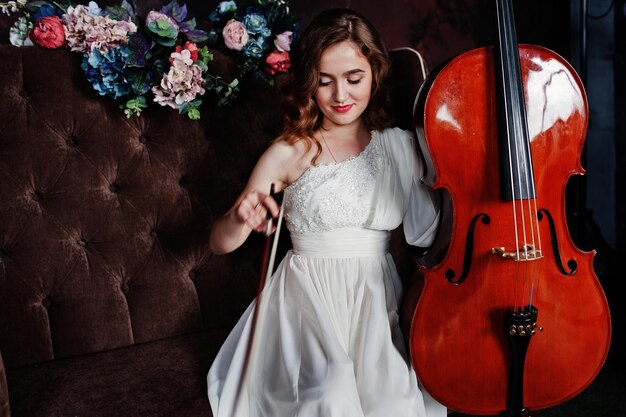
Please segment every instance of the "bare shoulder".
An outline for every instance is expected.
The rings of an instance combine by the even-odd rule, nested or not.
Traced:
[[[299,146],[300,141],[295,144],[291,145],[283,140],[279,140],[272,143],[269,148],[265,151],[264,156],[265,156],[273,160],[273,162],[281,162],[285,163],[296,159],[301,156],[303,146]]]
[[[267,158],[270,163],[275,166],[279,166],[283,174],[282,178],[283,188],[287,186],[302,175],[303,172],[311,166],[311,161],[315,151],[314,146],[309,149],[306,148],[306,143],[303,139],[291,144],[282,139],[273,143],[266,151],[262,158]]]

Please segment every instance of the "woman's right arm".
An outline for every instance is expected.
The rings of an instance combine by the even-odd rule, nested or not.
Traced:
[[[276,142],[267,149],[257,163],[242,193],[228,212],[214,222],[210,235],[210,247],[213,253],[220,254],[232,252],[243,244],[252,231],[264,232],[266,227],[266,217],[269,210],[273,217],[278,217],[279,208],[277,203],[268,193],[273,182],[277,192],[285,188],[287,184],[289,165],[293,164],[294,148],[282,142]]]

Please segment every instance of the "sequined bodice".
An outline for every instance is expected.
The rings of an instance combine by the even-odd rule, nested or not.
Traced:
[[[321,164],[308,169],[295,181],[285,189],[285,214],[286,224],[291,233],[301,234],[311,232],[320,232],[347,227],[364,227],[370,222],[373,211],[373,202],[377,176],[380,169],[382,160],[378,133],[374,131],[370,142],[360,154],[338,163]]]

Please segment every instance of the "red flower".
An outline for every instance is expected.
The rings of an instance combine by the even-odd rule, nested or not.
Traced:
[[[268,55],[266,59],[266,65],[265,69],[268,74],[273,75],[277,72],[287,72],[290,67],[290,58],[288,53],[284,51],[280,52],[278,51],[274,51]]]
[[[194,62],[198,60],[198,48],[196,44],[190,41],[187,41],[184,46],[184,49],[190,50],[191,58]]]
[[[29,36],[32,42],[40,46],[50,49],[58,48],[64,45],[65,41],[65,31],[60,19],[58,16],[48,16],[37,20],[32,30],[30,31]]]
[[[190,57],[192,60],[194,62],[198,60],[198,50],[197,46],[194,42],[188,41],[187,41],[184,46],[184,47],[179,46],[181,45],[176,45],[175,50],[176,53],[180,53],[184,48],[190,52]],[[173,60],[174,59],[170,57],[169,60],[171,64]]]

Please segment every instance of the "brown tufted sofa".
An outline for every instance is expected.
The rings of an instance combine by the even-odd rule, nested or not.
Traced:
[[[240,99],[233,108],[217,108],[209,97],[200,122],[190,121],[165,108],[148,108],[142,117],[127,119],[114,102],[96,95],[80,70],[81,56],[64,50],[51,51],[36,47],[0,46],[0,243],[0,416],[211,416],[206,395],[206,371],[229,331],[255,294],[261,239],[254,237],[232,254],[215,257],[208,248],[208,236],[213,219],[225,212],[241,190],[257,158],[278,131],[280,96],[278,90],[250,79],[244,83]],[[399,100],[406,102],[399,119],[406,125],[410,119],[410,103],[422,77],[410,75],[412,85],[396,88]],[[402,272],[410,265],[401,237],[392,243]],[[218,52],[212,68],[227,77],[234,64]]]

